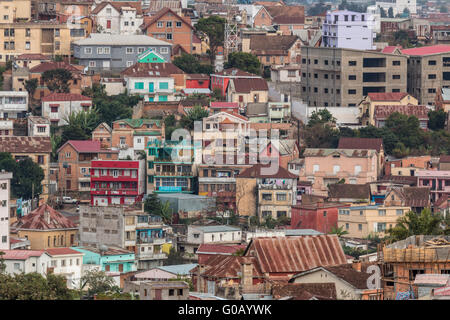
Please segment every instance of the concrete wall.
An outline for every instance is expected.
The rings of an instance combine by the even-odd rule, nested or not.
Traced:
[[[104,244],[105,245],[124,247],[124,220],[123,213],[121,208],[112,206],[108,207],[80,206],[80,222],[79,229],[80,245],[91,245],[95,246]],[[110,217],[109,219],[105,219],[105,215]]]

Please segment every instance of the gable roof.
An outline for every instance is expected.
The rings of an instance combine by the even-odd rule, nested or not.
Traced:
[[[427,46],[408,49],[403,49],[401,50],[402,54],[406,55],[415,56],[420,56],[431,55],[450,52],[450,45],[441,44],[439,45]]]
[[[212,76],[217,76],[234,78],[238,78],[242,77],[243,78],[247,77],[254,78],[261,78],[260,76],[247,72],[241,70],[237,68],[227,68],[229,69],[225,69],[220,72],[217,72],[211,75]]]
[[[161,128],[163,122],[161,121],[163,120],[148,119],[142,118],[140,119],[122,119],[114,121],[113,123],[125,122],[127,124],[131,127],[134,128],[139,128],[147,124]]]
[[[370,157],[374,155],[376,151],[372,149],[341,149],[335,148],[337,149],[327,148],[306,148],[303,154],[305,158],[308,157],[326,157],[335,154],[343,155],[347,157],[354,157],[363,158]]]
[[[387,92],[383,93],[379,92],[370,92],[372,93],[368,93],[368,97],[373,101],[399,101],[409,94],[406,92]]]
[[[99,124],[93,131],[97,130],[98,128],[102,126],[103,127],[110,133],[112,132],[112,128],[105,122],[103,122]]]
[[[90,33],[89,37],[75,41],[73,41],[73,44],[81,46],[90,45],[100,45],[121,46],[130,45],[135,46],[142,45],[140,46],[147,45],[151,46],[154,45],[163,45],[172,47],[171,43],[142,34],[123,35],[121,34],[110,34]]]
[[[328,235],[288,237],[258,238],[252,239],[245,252],[244,256],[252,256],[256,258],[263,273],[295,273],[311,269],[320,266],[329,266],[342,264],[346,263],[346,259],[337,235],[326,234]]]
[[[275,55],[277,54],[286,55],[288,50],[292,47],[299,38],[295,35],[279,35],[275,36],[259,35],[252,35],[250,38],[250,50],[254,52],[256,55],[267,54],[271,54]]]
[[[80,253],[80,252],[68,247],[64,247],[66,248],[52,248],[44,250],[51,256],[64,255],[83,255],[83,253]]]
[[[156,56],[160,59],[164,61],[167,61],[161,55],[156,52],[151,48],[150,48],[145,51],[137,56],[137,59],[138,61],[141,60],[147,56],[151,55],[155,55]]]
[[[286,297],[289,297],[295,300],[309,300],[313,298],[317,298],[319,300],[336,300],[336,288],[334,283],[294,283],[282,284],[276,283],[272,285],[272,295],[274,299],[278,299]]]
[[[393,187],[391,190],[397,193],[401,198],[404,202],[404,205],[410,207],[425,207],[429,206],[430,200],[430,187],[408,187]],[[387,194],[386,197],[387,200]]]
[[[42,102],[57,101],[92,101],[92,98],[79,94],[71,93],[63,93],[53,92],[46,96],[41,99]]]
[[[370,188],[369,184],[331,184],[328,186],[329,190],[329,197],[332,198],[355,199],[370,199]]]
[[[49,62],[44,62],[30,69],[30,73],[42,73],[46,71],[58,69],[64,69],[72,72],[76,72],[78,73],[81,71],[72,65],[64,62],[55,62],[51,61]]]
[[[40,137],[18,136],[0,136],[0,144],[2,152],[17,153],[50,153],[52,149],[50,137]]]
[[[5,254],[1,257],[5,260],[26,260],[31,257],[38,257],[42,256],[45,252],[44,250],[22,250],[17,249],[13,250],[2,250]]]
[[[100,151],[101,150],[101,146],[100,141],[92,140],[68,140],[65,144],[60,147],[57,152],[61,152],[60,151],[66,144],[70,144],[78,153],[96,153]]]
[[[304,12],[304,6],[265,6],[266,11],[268,12],[273,19],[274,24],[304,24],[305,17]]]
[[[246,264],[251,263],[253,266],[253,277],[263,278],[263,275],[261,271],[255,258],[253,257],[234,256],[230,255],[225,256],[221,255],[217,255],[210,258],[206,263],[207,266],[205,271],[200,275],[205,277],[224,278],[240,278],[242,264]]]
[[[48,57],[42,54],[38,53],[31,53],[27,54],[22,54],[16,57],[15,60],[44,60],[48,61],[52,60]]]
[[[150,78],[157,77],[169,77],[173,74],[183,74],[184,72],[172,63],[139,63],[139,62],[127,68],[120,73],[124,76],[133,77],[141,77],[147,78],[152,77]]]
[[[397,112],[409,116],[416,116],[420,120],[428,120],[428,108],[423,105],[415,105],[410,104],[406,105],[379,105],[375,106],[374,118],[379,120],[382,119],[387,119],[391,114]]]
[[[140,27],[144,32],[150,25],[151,25],[155,23],[162,17],[166,14],[170,12],[171,13],[177,18],[181,20],[186,24],[193,30],[194,30],[193,26],[192,26],[190,21],[189,21],[185,18],[180,16],[172,10],[169,8],[165,7],[159,11],[148,21],[143,23]]]
[[[235,78],[237,79],[232,79],[232,80],[234,84],[235,92],[240,93],[249,93],[252,91],[268,91],[268,86],[266,81],[262,78]]]
[[[382,53],[388,53],[392,54],[396,52],[401,53],[402,47],[403,46],[386,46],[382,51]]]
[[[92,15],[96,15],[101,11],[108,5],[111,5],[114,9],[120,13],[122,13],[124,7],[130,7],[136,9],[136,14],[138,15],[142,15],[143,11],[142,12],[141,2],[137,1],[131,2],[126,2],[113,1],[109,2],[102,2],[94,8],[91,12]]]
[[[280,166],[277,171],[276,173],[267,173],[263,172],[263,168],[269,169],[270,172],[273,171],[270,168],[271,164],[255,164],[255,165],[242,171],[237,177],[238,178],[277,178],[296,179],[299,177],[298,176],[291,173],[287,170]]]
[[[47,204],[43,204],[13,224],[14,228],[21,230],[21,229],[34,230],[44,230],[49,231],[57,229],[76,229],[78,228],[73,222],[51,207]],[[44,219],[46,214],[50,215],[49,216],[49,220]]]
[[[381,138],[363,138],[345,137],[341,137],[339,140],[338,148],[341,149],[370,149],[375,150],[379,153],[383,144],[383,139]]]

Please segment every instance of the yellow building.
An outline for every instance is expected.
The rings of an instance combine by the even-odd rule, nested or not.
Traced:
[[[11,0],[7,1],[0,1],[0,23],[11,23],[20,21],[24,22],[25,21],[30,21],[31,17],[31,0]]]
[[[418,100],[414,97],[405,92],[391,92],[381,93],[370,93],[360,102],[359,107],[360,114],[361,118],[361,123],[364,125],[375,125],[374,114],[375,106],[386,105],[406,105],[410,104],[414,105],[418,105]]]
[[[59,212],[54,209],[47,204],[43,204],[36,209],[20,219],[11,225],[11,231],[15,230],[20,238],[27,238],[30,242],[31,250],[45,250],[51,248],[77,246],[76,236],[79,228],[70,220],[65,217]]]
[[[365,238],[370,235],[377,235],[380,237],[385,237],[385,231],[391,228],[395,227],[398,218],[403,216],[412,208],[404,206],[387,206],[367,205],[365,206],[355,206],[339,209],[338,216],[338,227],[343,227],[343,229],[349,233],[345,235],[345,237],[358,238]]]
[[[49,21],[40,21],[38,22],[28,22],[0,23],[0,41],[3,45],[0,46],[0,62],[5,62],[10,60],[19,55],[28,53],[41,54],[48,56],[53,56],[57,55],[66,56],[71,56],[71,42],[84,38],[86,33],[82,24],[78,29],[72,28],[69,29],[66,23],[60,23]]]

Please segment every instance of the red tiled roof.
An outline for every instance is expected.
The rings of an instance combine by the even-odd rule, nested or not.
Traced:
[[[1,152],[18,153],[16,154],[29,153],[50,153],[52,149],[51,144],[50,137],[39,137],[17,136],[0,136],[0,140]]]
[[[235,90],[238,93],[249,93],[252,91],[268,91],[268,86],[266,80],[265,80],[261,78],[235,78],[237,79],[233,79]]]
[[[272,174],[268,174],[262,173],[262,168],[270,168],[270,164],[266,165],[260,164],[255,164],[255,165],[242,171],[237,177],[238,178],[277,178],[296,179],[299,177],[298,176],[291,173],[282,167],[279,167],[276,173]]]
[[[39,257],[46,252],[43,250],[3,250],[1,251],[5,253],[2,257],[6,260],[25,260],[31,257]]]
[[[80,70],[73,66],[64,62],[44,62],[30,69],[31,74],[32,73],[42,73],[46,71],[57,69],[65,69],[72,72],[80,72]]]
[[[101,150],[101,146],[100,141],[84,140],[69,140],[62,146],[58,149],[58,153],[66,144],[68,144],[72,145],[75,150],[80,153],[96,153],[105,150]]]
[[[338,149],[371,149],[375,150],[379,153],[381,149],[383,142],[384,141],[380,138],[359,138],[347,137],[343,137],[339,139]]]
[[[23,217],[13,224],[14,228],[18,229],[41,230],[66,229],[77,229],[77,226],[71,221],[65,217],[59,212],[54,209],[47,204],[44,204],[39,207],[31,212],[27,215]],[[49,217],[47,221],[45,217],[46,213],[48,213]]]
[[[320,235],[317,236],[279,237],[252,239],[245,252],[244,256],[252,256],[256,258],[263,273],[295,273],[311,269],[320,266],[332,266],[346,263],[346,259],[337,235]]]
[[[95,7],[94,10],[92,10],[91,14],[97,14],[105,7],[109,4],[115,8],[118,12],[122,12],[122,8],[125,7],[131,7],[136,9],[137,16],[138,15],[142,15],[142,12],[141,3],[137,1],[131,2],[125,2],[113,1],[109,2],[102,2]]]
[[[398,101],[402,99],[409,94],[405,92],[392,92],[390,93],[368,93],[368,97],[373,101]]]
[[[32,53],[28,54],[22,54],[16,57],[15,60],[46,60],[50,61],[51,59],[48,57],[44,55],[37,53]]]
[[[83,254],[78,251],[75,250],[68,247],[64,247],[66,248],[55,248],[47,249],[46,251],[50,256],[63,255],[74,255],[74,254],[78,255]]]
[[[211,102],[210,108],[239,108],[239,104],[236,102]]]
[[[185,18],[180,16],[172,10],[169,8],[163,8],[152,17],[149,21],[145,23],[139,27],[143,30],[146,30],[149,26],[155,23],[162,17],[166,14],[170,12],[171,13],[176,17],[174,18],[178,18],[181,20],[186,24],[192,29],[194,29],[189,21]]]
[[[79,94],[71,93],[60,93],[54,92],[42,98],[41,101],[45,102],[54,101],[92,101],[92,98]]]
[[[396,49],[402,50],[402,46],[386,46],[382,51],[382,53],[394,53]]]
[[[224,112],[239,118],[243,120],[248,121],[248,118],[233,111],[222,111]]]
[[[289,283],[287,284],[283,283],[281,284],[274,284],[272,287],[272,296],[276,299],[290,297],[296,300],[309,300],[314,297],[320,300],[336,300],[336,288],[334,283]]]
[[[431,46],[427,46],[415,48],[401,50],[402,54],[416,56],[430,55],[442,53],[450,52],[450,45],[435,45]]]
[[[265,8],[272,18],[274,23],[279,24],[304,24],[304,17],[305,19],[304,10],[304,6],[270,6]]]
[[[391,114],[396,112],[410,116],[416,116],[420,120],[428,120],[428,110],[426,106],[420,105],[414,105],[408,104],[410,105],[381,105],[375,106],[374,117],[379,120],[382,119],[387,119]]]
[[[233,245],[205,244],[201,244],[195,253],[200,254],[217,254],[228,255],[232,254],[241,249],[245,249],[247,245]]]
[[[172,63],[137,63],[127,68],[121,72],[122,75],[130,77],[143,77],[147,78],[162,77],[169,77],[174,74],[183,74],[184,72]]]
[[[209,75],[205,74],[187,74],[187,79],[192,80],[209,80]]]

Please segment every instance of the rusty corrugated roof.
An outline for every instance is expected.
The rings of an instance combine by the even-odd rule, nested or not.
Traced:
[[[245,256],[252,256],[256,258],[260,268],[263,273],[282,273],[299,272],[321,266],[332,266],[346,263],[346,259],[342,248],[336,235],[320,235],[318,236],[282,237],[264,238],[257,238],[252,240],[245,253]]]

